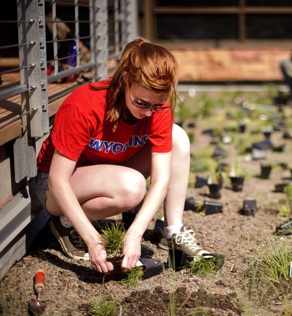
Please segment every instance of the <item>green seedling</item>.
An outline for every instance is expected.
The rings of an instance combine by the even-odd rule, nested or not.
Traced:
[[[103,237],[105,242],[105,246],[109,255],[119,257],[123,256],[122,255],[122,247],[123,239],[125,235],[126,231],[124,228],[122,223],[118,222],[117,222],[112,225],[109,225],[105,227],[102,231]]]
[[[202,257],[198,260],[194,261],[196,260],[190,262],[188,267],[190,275],[192,276],[194,275],[203,276],[207,276],[214,275],[216,272],[216,258],[212,258],[206,259]]]
[[[142,280],[144,273],[143,267],[139,266],[133,269],[127,274],[126,275],[121,281],[122,284],[128,287],[130,287],[135,286],[138,282]]]
[[[281,202],[278,206],[278,212],[282,215],[286,216],[290,216],[292,212],[292,184],[290,184],[285,187],[284,191],[286,199],[285,201]]]
[[[114,300],[107,300],[105,297],[101,296],[100,297],[94,298],[90,303],[89,311],[89,315],[96,316],[114,316],[118,314],[118,306],[119,304]]]

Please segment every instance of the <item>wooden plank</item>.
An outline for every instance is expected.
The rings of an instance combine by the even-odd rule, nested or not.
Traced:
[[[12,194],[11,173],[11,167],[9,154],[7,149],[6,146],[1,146],[0,149],[0,172],[2,180],[0,182],[0,208],[10,200],[13,198]]]
[[[11,123],[3,128],[2,129],[0,125],[0,146],[16,138],[21,135],[21,121],[19,118],[18,120]]]
[[[8,58],[0,58],[0,67],[3,68],[18,68],[19,66],[19,58],[12,58],[6,57]]]
[[[0,104],[0,146],[16,138],[21,135],[22,129],[22,125],[21,118],[17,119],[17,115],[21,115],[21,97],[22,96],[18,95],[13,97],[6,100],[2,100]],[[50,102],[48,111],[49,113],[49,117],[53,116],[57,111],[59,107],[70,92],[74,90],[78,87],[84,83],[76,82],[50,84],[48,86],[48,91],[49,101],[50,99],[54,100]]]

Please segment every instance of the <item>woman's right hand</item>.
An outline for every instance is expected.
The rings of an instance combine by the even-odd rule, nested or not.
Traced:
[[[96,270],[101,273],[107,273],[113,271],[114,267],[112,263],[109,261],[107,261],[107,253],[104,244],[103,240],[98,240],[88,246],[88,251],[90,259],[91,264],[95,270]]]

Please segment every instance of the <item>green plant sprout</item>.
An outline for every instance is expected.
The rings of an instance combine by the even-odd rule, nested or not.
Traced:
[[[214,161],[210,161],[207,168],[208,168],[209,174],[208,180],[208,184],[219,184],[221,183],[223,179],[221,170],[218,168],[218,164]]]
[[[285,187],[284,191],[286,199],[286,200],[280,203],[279,202],[278,208],[278,212],[282,215],[286,216],[290,216],[292,213],[292,184],[290,184]]]
[[[278,248],[280,249],[274,249],[274,253],[270,254],[265,254],[264,259],[260,264],[260,268],[262,273],[262,277],[266,279],[268,281],[274,283],[280,283],[280,279],[283,278],[286,280],[289,280],[289,267],[290,263],[292,260],[292,254],[287,250],[288,251],[283,251],[283,249]]]
[[[191,261],[188,265],[189,273],[191,276],[196,275],[203,276],[207,276],[214,275],[215,274],[217,270],[216,267],[216,263],[217,259],[215,258],[206,259],[202,257],[198,260]]]
[[[121,223],[117,221],[112,225],[107,225],[102,231],[103,237],[105,242],[105,246],[109,255],[119,258],[122,257],[122,244],[126,231],[122,223]]]
[[[105,297],[101,296],[96,298],[95,298],[90,301],[89,311],[89,315],[94,316],[116,316],[118,313],[118,306],[119,304],[114,300],[107,300]]]
[[[121,281],[122,284],[128,287],[130,287],[135,286],[138,282],[142,280],[144,273],[143,267],[141,266],[137,266],[128,273],[125,276]]]
[[[240,177],[245,175],[245,171],[238,159],[237,158],[230,169],[229,174],[230,177]]]

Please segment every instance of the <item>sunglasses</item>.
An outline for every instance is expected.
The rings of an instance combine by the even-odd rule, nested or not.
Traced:
[[[129,92],[129,94],[132,104],[138,108],[143,109],[150,109],[154,111],[160,110],[164,110],[170,108],[172,107],[170,106],[163,106],[163,104],[157,104],[153,105],[144,101],[138,99],[134,99],[132,95]]]

